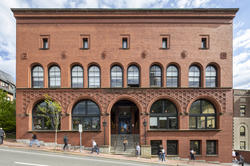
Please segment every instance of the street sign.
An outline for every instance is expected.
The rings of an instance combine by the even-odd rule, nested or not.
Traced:
[[[78,129],[79,127],[79,132],[82,133],[82,124],[79,124]]]

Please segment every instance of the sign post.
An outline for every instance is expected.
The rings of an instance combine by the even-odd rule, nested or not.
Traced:
[[[82,124],[79,124],[78,129],[79,127],[80,139],[80,153],[82,150]]]

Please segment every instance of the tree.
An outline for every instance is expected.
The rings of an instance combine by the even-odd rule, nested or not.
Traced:
[[[41,107],[39,106],[38,108],[41,112],[41,116],[43,116],[49,119],[49,121],[54,128],[55,130],[55,148],[57,144],[57,134],[60,123],[60,120],[62,108],[59,102],[52,100],[52,99],[49,95],[45,94],[44,96],[45,98],[45,102],[47,105],[47,107]]]
[[[16,100],[12,101],[7,100],[7,92],[5,92],[2,90],[0,90],[0,127],[2,127],[6,133],[12,133],[16,131],[16,112],[15,101]]]

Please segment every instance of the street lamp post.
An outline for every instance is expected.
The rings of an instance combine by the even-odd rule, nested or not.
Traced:
[[[102,124],[103,124],[104,130],[104,146],[106,141],[105,140],[106,135],[105,132],[106,134],[105,129],[107,124],[108,123],[104,120]]]
[[[147,123],[146,119],[145,118],[143,123],[144,129],[144,135],[145,139],[144,137],[145,141],[145,142],[144,142],[146,146],[146,131]]]

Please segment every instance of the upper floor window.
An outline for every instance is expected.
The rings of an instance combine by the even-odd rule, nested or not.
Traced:
[[[240,116],[243,116],[241,117],[245,116],[246,112],[246,106],[245,105],[241,105],[240,108]]]
[[[49,87],[52,88],[59,88],[61,85],[61,75],[60,68],[57,66],[51,66],[49,69]]]
[[[116,65],[112,67],[111,70],[111,87],[123,87],[123,71],[121,67],[117,65]]]
[[[83,48],[87,49],[88,47],[89,49],[89,43],[88,38],[83,38]]]
[[[150,128],[153,129],[174,129],[178,128],[178,122],[177,124],[178,114],[177,109],[175,105],[175,104],[170,101],[165,99],[162,99],[157,101],[151,106],[150,113]]]
[[[130,35],[128,34],[123,34],[122,36],[121,34],[122,47],[120,48],[125,49],[129,49],[130,47]]]
[[[72,88],[83,88],[83,68],[80,66],[73,66],[72,68],[71,75],[72,79],[71,77],[72,83]]]
[[[32,88],[43,88],[44,84],[44,72],[42,67],[40,66],[34,66],[32,69]]]
[[[168,66],[166,74],[167,75],[166,78],[166,83],[167,87],[178,87],[178,70],[176,66],[172,65],[169,65],[171,66]]]
[[[128,74],[127,78],[128,77],[127,79],[128,83],[128,87],[139,87],[140,81],[140,75],[139,68],[137,66],[133,65],[131,65],[130,67],[129,65],[128,71],[127,75]]]
[[[91,88],[100,88],[100,70],[98,66],[90,66],[88,72],[88,87]]]
[[[170,47],[170,35],[161,35],[162,39],[162,49],[169,49]]]
[[[244,126],[241,126],[240,129],[240,136],[245,136],[246,134],[246,130]]]
[[[201,85],[201,76],[199,67],[196,66],[194,65],[190,67],[189,70],[189,87],[200,87]]]
[[[191,105],[189,113],[189,128],[192,129],[215,129],[216,127],[216,111],[214,106],[213,105],[213,104],[206,100],[200,99],[202,100],[197,100]]]
[[[201,38],[201,49],[208,49],[209,47],[209,36],[207,35],[202,35],[200,36]]]
[[[100,110],[97,104],[94,102],[90,100],[81,100],[83,101],[79,101],[73,108],[72,113],[72,126],[73,130],[78,130],[78,125],[81,124],[84,130],[99,130],[100,128]]]
[[[240,148],[241,150],[245,150],[246,148],[246,142],[244,141],[240,141]]]
[[[206,87],[217,87],[217,71],[215,67],[211,65],[210,65],[206,67]]]
[[[46,49],[44,50],[49,49],[49,35],[41,35],[40,38],[40,49]]]
[[[153,87],[161,87],[162,85],[162,72],[160,66],[156,65],[152,65],[154,66],[151,66],[150,71],[150,86]]]
[[[90,35],[86,34],[81,34],[80,37],[81,41],[82,39],[80,49],[89,49],[90,47]]]

